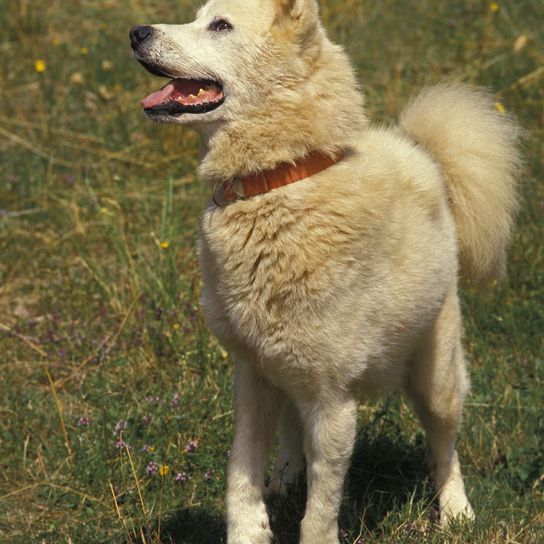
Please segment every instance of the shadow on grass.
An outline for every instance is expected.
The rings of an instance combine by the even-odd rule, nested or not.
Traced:
[[[391,512],[400,511],[406,502],[424,499],[430,503],[433,495],[426,490],[428,471],[425,461],[426,451],[423,443],[412,444],[400,439],[401,433],[381,434],[371,436],[364,429],[359,433],[344,489],[344,497],[340,514],[341,534],[357,535],[361,525],[361,519],[364,513],[364,524],[367,531],[374,531]],[[271,497],[268,502],[272,526],[276,539],[276,544],[298,544],[300,523],[303,516],[306,497],[305,485],[301,485],[291,490],[287,498]],[[346,542],[352,542],[351,538],[347,537]]]
[[[402,438],[401,428],[390,428],[387,434],[379,434],[371,436],[363,431],[359,434],[356,445],[344,492],[344,499],[340,516],[340,526],[358,534],[362,521],[369,532],[378,528],[389,514],[400,513],[406,503],[423,501],[430,504],[433,500],[434,491],[429,482],[429,472],[426,461],[426,447],[422,436],[422,440],[411,443]]]
[[[168,519],[162,523],[161,532],[161,543],[168,544],[221,544],[226,543],[226,525],[222,517],[201,509],[192,508],[179,510]]]
[[[400,511],[406,502],[424,499],[430,502],[432,498],[426,487],[428,472],[425,461],[425,446],[421,443],[412,444],[402,440],[400,428],[396,434],[390,428],[388,434],[381,433],[371,436],[363,430],[359,434],[344,490],[344,497],[340,517],[340,527],[352,535],[356,535],[361,525],[361,518],[364,512],[364,525],[369,532],[377,529],[390,512]],[[161,541],[165,543],[186,544],[218,544],[226,542],[226,528],[223,518],[198,509],[185,509],[178,512],[170,519],[163,522]],[[306,497],[305,484],[300,484],[285,497],[274,495],[266,499],[276,544],[298,544],[300,523],[303,516]]]

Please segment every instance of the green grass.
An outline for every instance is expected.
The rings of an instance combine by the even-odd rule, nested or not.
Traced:
[[[231,361],[207,330],[197,303],[201,284],[194,253],[198,216],[209,195],[196,178],[198,137],[188,131],[146,123],[137,102],[157,85],[131,58],[127,31],[135,22],[188,22],[194,9],[188,1],[98,0],[91,2],[0,1],[0,411],[0,541],[8,543],[171,542],[197,544],[224,542],[223,503],[226,458],[232,434]],[[459,525],[444,533],[436,529],[432,486],[424,465],[425,447],[422,432],[405,404],[396,395],[361,407],[360,433],[340,517],[346,543],[420,542],[537,543],[544,539],[544,466],[543,249],[544,59],[542,33],[544,5],[538,0],[501,3],[494,13],[487,2],[322,0],[322,13],[332,39],[345,44],[357,67],[373,121],[390,123],[410,95],[426,84],[453,77],[492,87],[507,110],[513,111],[527,131],[523,203],[510,253],[508,281],[483,295],[465,289],[463,296],[467,347],[473,385],[459,447],[469,494],[478,516],[473,526]],[[303,513],[302,489],[283,503],[270,503],[279,543],[296,543],[297,523]],[[149,461],[171,469],[165,476],[146,474]],[[46,62],[44,72],[35,71],[35,60]],[[118,421],[127,421],[125,430],[114,433]],[[198,441],[195,451],[186,451],[191,440]],[[188,481],[175,481],[174,475],[184,473]],[[119,439],[131,446],[116,448]]]

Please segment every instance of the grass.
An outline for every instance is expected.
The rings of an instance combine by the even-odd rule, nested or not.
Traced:
[[[194,8],[189,1],[99,0],[92,2],[37,2],[0,0],[0,304],[0,541],[12,543],[171,542],[197,544],[224,542],[223,503],[226,457],[232,435],[231,360],[206,329],[197,304],[201,285],[194,253],[198,216],[209,195],[195,177],[198,138],[188,131],[149,124],[143,118],[137,101],[157,85],[131,58],[127,36],[131,24],[150,21],[181,22],[190,20]],[[322,14],[332,39],[345,44],[357,67],[370,114],[376,122],[391,122],[409,96],[423,85],[454,77],[492,87],[504,108],[515,112],[527,132],[523,203],[510,253],[508,280],[482,296],[468,289],[463,292],[467,350],[473,383],[459,449],[477,519],[473,526],[459,525],[444,533],[436,529],[433,490],[423,461],[425,450],[423,434],[403,401],[395,396],[361,406],[359,437],[345,493],[341,519],[344,542],[541,543],[544,532],[544,416],[543,303],[544,257],[542,248],[544,105],[543,3],[537,0],[498,3],[495,12],[489,2],[322,0]],[[271,501],[272,518],[280,543],[295,543],[304,490],[282,503]]]

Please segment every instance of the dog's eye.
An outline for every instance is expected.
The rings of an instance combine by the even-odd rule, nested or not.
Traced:
[[[229,31],[233,29],[233,26],[227,20],[223,19],[215,19],[210,24],[209,23],[208,30],[216,32],[224,32]]]

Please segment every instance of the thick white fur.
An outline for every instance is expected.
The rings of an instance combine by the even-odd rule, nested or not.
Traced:
[[[517,199],[515,179],[520,167],[520,158],[518,150],[520,131],[512,119],[491,107],[491,98],[482,90],[460,85],[439,85],[426,90],[416,97],[402,113],[400,119],[402,129],[430,152],[439,161],[447,179],[450,201],[457,228],[460,252],[460,260],[464,273],[476,281],[487,280],[501,276],[504,271],[505,250],[509,237]]]
[[[227,100],[218,110],[197,116],[188,114],[168,121],[199,127],[203,137],[202,178],[211,183],[297,159],[313,150],[346,151],[341,162],[305,180],[222,208],[210,205],[203,214],[199,248],[204,284],[202,302],[210,327],[235,357],[235,435],[229,462],[227,508],[229,544],[269,544],[272,537],[263,500],[265,470],[277,428],[280,432],[280,449],[271,484],[277,491],[294,481],[306,458],[308,499],[301,530],[302,544],[338,543],[337,515],[355,435],[357,399],[363,394],[392,389],[405,390],[425,428],[434,460],[442,523],[458,515],[474,515],[465,494],[455,443],[468,384],[462,347],[457,281],[460,261],[464,272],[480,279],[501,270],[514,207],[518,131],[512,121],[496,112],[488,96],[461,85],[444,85],[426,90],[402,114],[399,129],[369,128],[354,73],[343,50],[329,41],[319,22],[315,0],[212,0],[200,11],[194,24],[175,26],[158,25],[153,39],[139,55],[176,77],[212,77],[222,82]],[[206,27],[214,17],[228,18],[235,30],[212,36]]]

